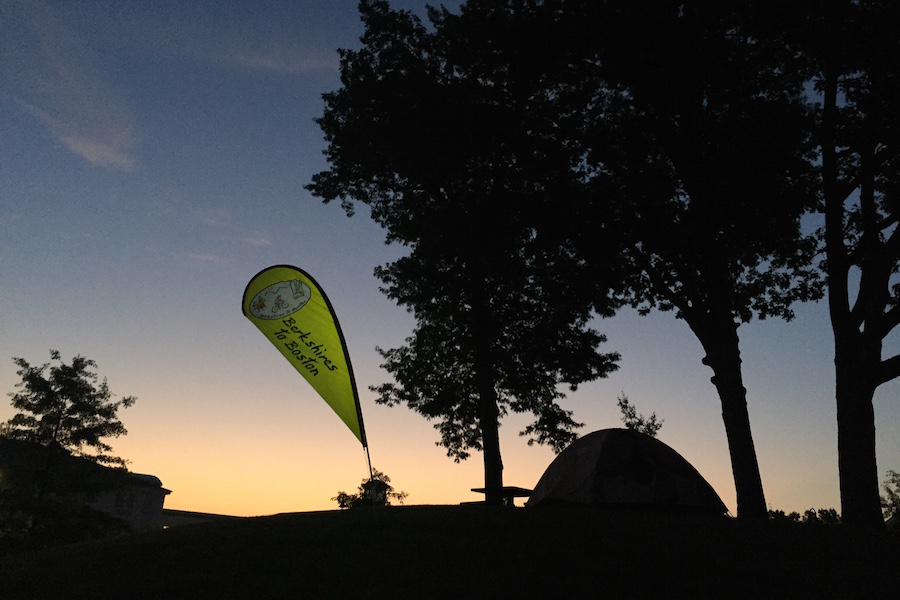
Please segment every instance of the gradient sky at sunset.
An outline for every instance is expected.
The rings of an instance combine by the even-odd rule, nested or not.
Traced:
[[[17,378],[12,356],[43,364],[55,348],[67,361],[79,353],[97,361],[114,394],[138,396],[137,404],[120,415],[130,433],[112,443],[134,472],[156,474],[172,492],[166,507],[246,516],[337,508],[330,499],[338,490],[354,491],[367,472],[365,454],[354,436],[240,311],[240,298],[249,278],[268,265],[295,264],[321,283],[338,313],[355,367],[373,463],[416,505],[479,500],[469,489],[484,484],[480,454],[459,465],[447,458],[430,423],[405,408],[376,406],[368,386],[387,381],[374,347],[395,348],[412,331],[413,319],[381,294],[372,269],[401,255],[362,209],[351,219],[336,205],[323,205],[302,188],[324,166],[322,132],[312,120],[323,112],[321,94],[339,87],[337,48],[357,48],[361,29],[355,0],[192,2],[187,0],[87,1],[3,0],[0,11],[0,392],[13,392]],[[767,321],[740,327],[751,420],[768,504],[787,511],[839,506],[831,335],[825,302],[799,307],[795,322]],[[642,318],[627,311],[595,325],[610,338],[604,350],[622,353],[621,369],[607,379],[582,387],[562,402],[589,431],[621,425],[615,398],[624,391],[641,412],[666,419],[659,437],[695,465],[734,512],[735,497],[720,407],[701,348],[684,323],[665,313]],[[528,424],[526,417],[508,417],[501,430],[505,483],[532,488],[554,455],[548,448],[530,446],[516,434]],[[876,397],[879,473],[900,469],[900,384],[883,385]],[[391,2],[422,14],[425,1]],[[13,416],[13,408],[2,401],[0,422]]]

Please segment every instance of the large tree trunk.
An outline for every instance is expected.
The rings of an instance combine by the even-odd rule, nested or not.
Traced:
[[[880,528],[884,526],[881,508],[877,467],[873,399],[875,386],[865,384],[867,370],[872,370],[863,363],[865,354],[849,351],[845,344],[841,349],[836,342],[836,386],[839,472],[842,522],[850,526]]]
[[[484,485],[486,489],[486,502],[490,504],[500,504],[504,501],[500,490],[503,486],[502,472],[503,468],[500,450],[499,435],[499,417],[496,396],[492,385],[490,391],[481,388],[479,403],[479,418],[482,437],[482,450],[484,462]]]
[[[829,306],[835,346],[835,389],[837,409],[838,443],[838,458],[842,522],[855,527],[884,528],[880,499],[876,452],[875,419],[873,401],[874,393],[880,382],[882,343],[881,335],[873,324],[877,321],[878,304],[871,302],[871,293],[867,285],[862,285],[857,303],[866,303],[866,299],[870,300],[861,312],[866,313],[861,332],[859,317],[854,316],[849,304],[848,268],[842,240],[838,251],[829,254]],[[836,241],[832,237],[829,248],[835,248]]]
[[[722,407],[722,413],[729,449],[736,492],[737,516],[742,519],[764,520],[768,515],[755,448],[752,437],[746,398],[746,390],[742,383],[741,363],[737,325],[726,313],[719,315],[705,315],[688,318],[688,323],[702,344],[706,353],[703,363],[710,367],[715,374],[711,379],[717,390]]]
[[[499,433],[499,415],[498,398],[495,386],[494,366],[490,346],[490,341],[493,335],[492,328],[493,320],[490,315],[482,289],[475,289],[473,300],[474,332],[477,337],[475,341],[475,383],[478,394],[478,414],[484,464],[484,486],[486,490],[486,503],[491,504],[502,504],[503,498],[500,490],[503,486],[502,472],[503,468],[500,450]]]
[[[850,526],[884,528],[880,502],[876,454],[873,397],[879,382],[878,371],[881,361],[882,340],[875,323],[884,308],[884,302],[875,302],[879,294],[878,283],[872,284],[874,264],[863,264],[864,274],[857,301],[859,314],[854,317],[850,299],[849,274],[852,263],[844,235],[845,202],[847,191],[842,184],[837,161],[838,82],[834,56],[827,61],[823,82],[822,154],[823,192],[825,200],[825,235],[827,263],[829,311],[834,334],[839,473],[842,522]],[[865,231],[866,243],[874,243],[873,231]],[[861,194],[864,205],[868,191]],[[884,287],[890,274],[886,273]]]

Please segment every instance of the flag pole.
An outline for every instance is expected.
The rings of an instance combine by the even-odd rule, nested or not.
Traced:
[[[366,454],[370,476],[370,480],[374,479],[374,473],[371,459],[368,446],[363,447],[365,448]]]

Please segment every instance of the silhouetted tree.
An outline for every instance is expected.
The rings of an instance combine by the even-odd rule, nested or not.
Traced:
[[[840,514],[833,508],[827,509],[808,509],[804,514],[802,522],[811,524],[826,525],[836,525],[841,524],[842,520]]]
[[[608,274],[610,255],[606,244],[613,237],[626,286],[622,298],[645,313],[653,309],[671,310],[689,326],[702,345],[720,400],[732,463],[739,517],[766,518],[766,506],[752,436],[741,367],[738,326],[756,317],[792,318],[791,303],[822,296],[812,264],[816,240],[801,234],[800,218],[816,205],[810,124],[805,107],[804,80],[792,50],[765,37],[779,14],[752,2],[596,0],[548,0],[540,3],[469,0],[455,26],[469,32],[470,51],[487,57],[478,76],[490,79],[491,73],[520,74],[542,107],[556,114],[548,136],[559,136],[570,152],[581,151],[576,173],[592,196],[563,205],[576,254],[597,274]],[[537,177],[558,165],[537,165],[524,176]]]
[[[0,540],[0,549],[31,548],[98,537],[127,530],[127,524],[92,509],[87,505],[88,501],[104,491],[115,488],[124,472],[104,466],[125,467],[127,461],[109,454],[112,448],[104,439],[128,433],[116,414],[120,408],[130,407],[136,399],[130,396],[114,402],[106,380],[98,381],[95,361],[76,355],[69,365],[63,361],[58,351],[50,350],[51,362],[35,367],[22,358],[14,358],[21,381],[16,384],[17,392],[9,394],[14,408],[20,411],[0,427]]]
[[[431,30],[410,13],[390,10],[386,1],[360,2],[365,31],[360,51],[341,50],[341,89],[325,95],[326,110],[319,122],[326,136],[330,169],[316,175],[308,188],[326,202],[339,198],[350,215],[356,201],[370,206],[373,219],[387,231],[387,240],[408,246],[409,255],[376,270],[387,295],[412,312],[418,325],[403,347],[380,351],[395,382],[373,387],[383,405],[405,404],[430,419],[439,419],[440,443],[456,461],[467,458],[471,449],[483,451],[488,502],[501,502],[502,466],[499,443],[499,420],[509,411],[535,414],[535,421],[521,433],[559,450],[575,438],[573,414],[559,407],[560,383],[574,387],[613,371],[618,356],[596,351],[605,338],[587,327],[591,303],[602,305],[585,287],[585,264],[557,234],[538,231],[535,224],[552,212],[560,191],[574,188],[570,162],[581,159],[543,131],[554,126],[517,100],[514,89],[473,75],[479,57],[465,53],[465,39],[451,39],[444,30],[444,13],[430,10]],[[536,163],[564,164],[542,180],[524,176]]]
[[[356,494],[349,494],[340,490],[331,500],[336,501],[341,509],[352,508],[363,506],[389,506],[393,500],[401,505],[408,496],[406,492],[395,492],[389,476],[375,469],[371,478],[363,479]]]
[[[622,414],[622,420],[626,428],[640,432],[655,438],[665,421],[657,418],[655,412],[650,415],[650,417],[646,417],[642,414],[638,414],[636,408],[630,402],[627,396],[623,393],[618,397],[617,402],[619,408]]]
[[[900,325],[900,234],[897,226],[900,216],[900,36],[900,4],[889,0],[832,0],[805,4],[792,29],[813,69],[811,78],[817,92],[817,138],[825,222],[824,233],[829,309],[834,334],[839,468],[843,522],[855,526],[882,527],[876,458],[873,396],[878,386],[900,376],[900,355],[883,356],[885,338]]]
[[[13,407],[20,411],[2,426],[1,434],[9,438],[34,442],[49,447],[59,447],[76,456],[80,456],[101,464],[125,467],[125,460],[108,454],[112,447],[103,439],[125,435],[127,431],[117,416],[118,409],[132,406],[137,399],[130,395],[114,403],[105,378],[98,384],[98,376],[92,369],[96,368],[96,362],[81,356],[75,356],[70,365],[63,362],[58,351],[50,350],[51,359],[56,364],[46,363],[40,366],[32,366],[24,358],[14,358],[21,381],[15,385],[20,391],[10,394]],[[94,449],[95,453],[85,452],[85,447]]]
[[[798,523],[817,525],[837,525],[841,523],[841,516],[834,508],[827,509],[807,509],[802,515],[795,511],[786,514],[783,510],[769,510],[768,515],[770,520],[781,521],[788,521]]]

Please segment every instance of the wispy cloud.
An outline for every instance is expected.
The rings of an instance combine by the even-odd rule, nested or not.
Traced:
[[[112,170],[132,170],[136,164],[132,152],[135,141],[134,122],[123,96],[112,84],[104,69],[101,58],[77,28],[69,25],[69,15],[63,14],[57,7],[39,0],[9,0],[0,9],[0,55],[4,56],[0,84],[3,96],[12,99],[28,113],[36,118],[70,151],[95,165]]]
[[[230,50],[221,56],[227,60],[233,61],[236,66],[259,70],[296,74],[319,69],[337,69],[339,65],[339,60],[336,52],[313,51],[294,45],[285,45],[274,41],[262,47],[246,47],[236,51]]]
[[[197,202],[183,196],[180,189],[164,186],[158,191],[159,197],[148,203],[147,207],[151,214],[157,217],[173,221],[189,221],[192,227],[199,225],[215,234],[221,240],[225,240],[230,248],[236,244],[253,247],[264,247],[273,244],[273,238],[269,231],[258,229],[252,229],[243,224],[247,221],[244,216],[236,214],[234,208],[225,204],[214,205]],[[245,205],[247,201],[236,201],[235,204],[240,206]]]
[[[1,0],[0,5],[0,101],[11,100],[43,124],[66,149],[94,165],[111,170],[130,171],[136,167],[134,150],[138,142],[137,127],[124,93],[117,86],[108,67],[110,59],[123,49],[177,58],[189,57],[212,68],[263,71],[291,74],[338,68],[336,31],[346,31],[331,22],[345,13],[350,24],[358,22],[354,11],[339,11],[317,3],[276,2],[248,10],[246,5],[234,6],[219,3],[169,2],[142,2],[87,5],[52,2],[48,0]]]
[[[215,228],[233,231],[239,227],[236,223],[232,209],[226,206],[216,206],[212,207],[206,206],[200,206],[195,209],[201,222],[206,225]]]
[[[242,237],[243,241],[252,246],[258,247],[262,247],[267,246],[271,244],[271,239],[266,235],[260,232],[253,232],[252,234]]]
[[[158,54],[190,57],[218,68],[271,71],[288,74],[297,74],[320,69],[338,70],[339,62],[335,43],[326,39],[321,22],[326,18],[333,19],[333,13],[322,14],[323,9],[314,3],[289,2],[257,5],[251,10],[237,8],[242,12],[229,12],[228,6],[220,3],[187,3],[179,3],[176,10],[159,11],[154,3],[139,4],[122,13],[122,20],[114,30],[120,44],[136,45]],[[356,22],[356,14],[350,10],[350,22]]]
[[[189,253],[187,255],[191,262],[198,264],[206,264],[217,263],[221,260],[219,256],[214,254]]]
[[[209,227],[227,232],[231,238],[239,240],[245,244],[256,247],[263,247],[271,244],[271,237],[266,231],[252,230],[244,226],[239,218],[235,217],[233,210],[229,207],[223,206],[202,206],[194,208],[200,222]]]
[[[96,165],[108,168],[129,171],[135,167],[134,159],[127,153],[127,148],[107,141],[76,136],[64,136],[60,139],[71,151]]]

